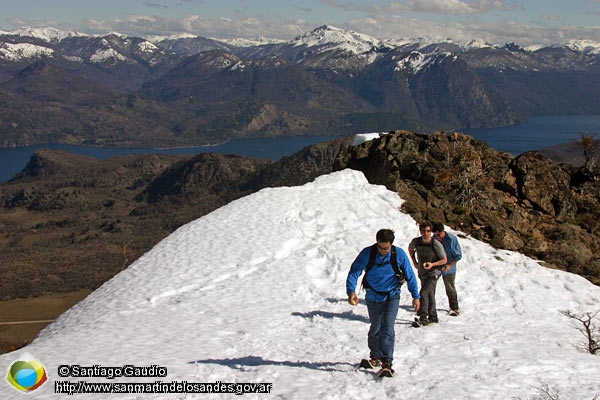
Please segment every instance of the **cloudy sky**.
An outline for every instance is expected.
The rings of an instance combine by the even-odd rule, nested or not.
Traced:
[[[572,39],[587,39],[600,42],[600,0],[399,0],[393,1],[285,0],[104,0],[0,0],[2,13],[0,29],[11,30],[26,26],[68,29],[91,34],[118,32],[132,36],[171,35],[185,32],[200,36],[223,38],[241,37],[252,38],[261,36],[287,40],[324,24],[349,29],[374,36],[380,39],[394,39],[429,36],[461,40],[481,39],[498,44],[513,41],[522,45],[563,43]]]

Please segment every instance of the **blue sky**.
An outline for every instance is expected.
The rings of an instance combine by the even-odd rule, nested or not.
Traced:
[[[0,0],[2,13],[0,29],[13,30],[23,26],[42,27],[49,26],[92,34],[117,32],[133,36],[170,35],[185,32],[201,36],[222,38],[239,37],[253,38],[260,36],[283,39],[290,39],[324,24],[353,30],[383,39],[394,39],[429,36],[459,40],[482,39],[498,44],[513,41],[522,45],[562,43],[572,39],[587,39],[600,42],[600,0],[414,0],[378,1],[304,0],[300,1],[264,0],[102,0]]]

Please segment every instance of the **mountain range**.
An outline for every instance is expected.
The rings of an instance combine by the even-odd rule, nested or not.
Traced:
[[[321,26],[287,42],[264,41],[250,42],[199,37],[155,38],[147,39],[114,33],[96,36],[51,29],[24,29],[0,33],[0,147],[10,147],[52,142],[120,146],[172,146],[209,144],[234,138],[291,135],[353,134],[357,132],[386,131],[401,128],[423,131],[458,130],[466,128],[504,126],[520,122],[534,115],[599,114],[600,110],[600,43],[581,40],[553,46],[524,48],[515,43],[495,45],[475,40],[465,43],[427,39],[385,40],[330,26]]]

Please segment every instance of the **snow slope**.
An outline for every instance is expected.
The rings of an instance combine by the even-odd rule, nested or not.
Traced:
[[[47,47],[26,43],[18,43],[14,44],[10,43],[0,43],[0,59],[3,59],[15,61],[21,60],[25,58],[40,57],[42,56],[51,57],[54,55],[54,50]]]
[[[368,35],[348,30],[338,28],[331,26],[321,26],[312,31],[299,36],[289,42],[294,46],[319,47],[321,52],[336,50],[343,50],[358,55],[368,53],[373,51],[374,47],[387,47],[385,42]]]
[[[0,31],[0,34],[13,35],[25,37],[31,37],[41,39],[47,42],[59,42],[65,38],[78,37],[88,37],[89,35],[83,33],[71,31],[67,31],[51,27],[42,28],[26,27],[19,28],[21,29],[10,31]]]
[[[244,398],[318,399],[540,399],[539,388],[546,385],[562,399],[591,399],[600,392],[600,358],[577,350],[581,335],[559,310],[594,311],[600,307],[600,289],[577,275],[541,267],[537,262],[517,253],[495,249],[471,238],[461,238],[464,256],[458,267],[457,285],[463,313],[457,318],[440,311],[440,324],[418,329],[409,326],[413,318],[408,291],[404,289],[396,325],[395,379],[376,381],[372,374],[354,369],[359,360],[368,355],[366,336],[369,325],[364,301],[354,308],[346,303],[345,280],[350,264],[361,249],[373,243],[376,231],[384,226],[396,230],[396,245],[404,248],[419,233],[415,220],[397,210],[403,201],[382,186],[370,185],[360,172],[346,170],[321,177],[301,187],[268,188],[231,203],[178,229],[130,266],[55,321],[28,347],[0,356],[0,369],[4,371],[26,351],[45,365],[50,382],[30,395],[30,399],[66,398],[66,394],[54,394],[56,381],[117,383],[181,381],[199,383],[231,382],[272,383],[271,394],[246,394]],[[59,365],[122,366],[130,364],[137,367],[157,365],[167,369],[168,376],[156,378],[59,378]],[[155,399],[238,398],[235,394],[180,394],[176,395],[78,394],[75,399]],[[5,382],[0,382],[0,399],[21,396]],[[438,287],[438,309],[447,308],[442,282]]]

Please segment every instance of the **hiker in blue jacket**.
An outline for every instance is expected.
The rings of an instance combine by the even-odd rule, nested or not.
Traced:
[[[457,268],[457,263],[462,257],[462,251],[456,236],[445,231],[443,223],[434,223],[432,229],[434,237],[442,243],[447,256],[447,263],[442,270],[442,276],[449,303],[449,315],[454,316],[458,316],[460,312],[456,287],[455,284],[455,280]]]
[[[349,304],[354,305],[358,304],[358,297],[356,293],[357,282],[360,275],[367,269],[362,285],[366,288],[366,302],[371,325],[368,334],[368,346],[370,350],[370,360],[363,360],[360,365],[365,368],[373,368],[381,366],[383,371],[388,370],[389,375],[382,376],[393,376],[392,366],[395,337],[394,326],[399,307],[400,294],[402,281],[406,280],[413,299],[412,304],[417,312],[420,306],[420,296],[417,280],[408,257],[403,249],[393,246],[394,237],[394,231],[387,229],[380,229],[376,235],[377,243],[362,250],[352,264],[346,282],[346,287]],[[391,257],[393,253],[396,254],[396,265],[401,275],[398,279]]]

